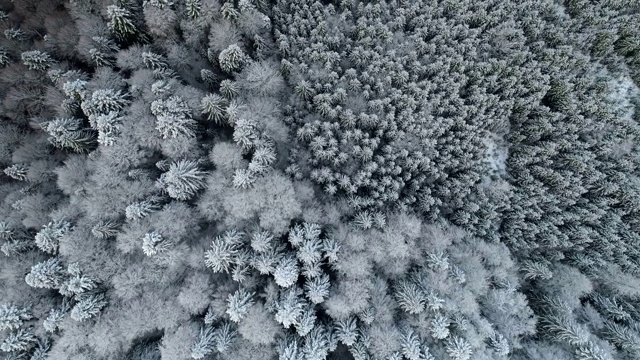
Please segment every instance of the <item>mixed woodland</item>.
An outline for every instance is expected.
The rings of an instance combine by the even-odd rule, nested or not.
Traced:
[[[262,360],[639,360],[640,356],[640,2],[625,0],[0,0],[0,355],[1,359]]]

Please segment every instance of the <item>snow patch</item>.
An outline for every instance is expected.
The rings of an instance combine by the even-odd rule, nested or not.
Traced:
[[[631,121],[633,118],[635,111],[635,107],[631,100],[640,96],[640,89],[635,84],[628,74],[623,74],[618,79],[611,81],[611,91],[607,99],[612,102],[615,110],[623,119]]]
[[[502,176],[506,174],[506,162],[508,155],[508,149],[503,139],[492,136],[494,137],[484,139],[484,143],[487,148],[486,156],[485,160],[488,164],[493,173],[497,175]]]

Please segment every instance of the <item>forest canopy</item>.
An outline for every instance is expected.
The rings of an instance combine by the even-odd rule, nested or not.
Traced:
[[[264,360],[569,360],[640,359],[640,3],[633,0],[337,0],[0,0],[0,269],[0,355],[1,359]]]

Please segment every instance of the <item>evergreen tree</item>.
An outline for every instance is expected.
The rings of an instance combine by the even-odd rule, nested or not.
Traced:
[[[30,312],[28,308],[19,308],[14,304],[5,303],[0,306],[0,330],[14,330],[18,329],[22,326],[24,322],[32,319],[33,317]]]
[[[32,51],[27,51],[22,53],[21,56],[24,65],[28,67],[30,70],[43,71],[47,70],[55,62],[49,54],[36,50]]]
[[[197,192],[205,187],[205,183],[204,178],[207,172],[200,170],[196,161],[188,160],[182,160],[177,162],[173,162],[165,173],[163,173],[157,182],[157,186],[164,189],[173,198],[180,200],[187,200],[193,197]]]
[[[59,259],[54,257],[34,265],[29,273],[25,276],[25,280],[28,285],[32,287],[41,288],[55,289],[59,288],[64,280],[65,274],[64,269]]]
[[[235,293],[229,295],[227,299],[227,308],[226,312],[229,316],[232,321],[237,323],[244,318],[249,309],[253,304],[252,298],[255,294],[249,292],[243,288],[239,288]]]

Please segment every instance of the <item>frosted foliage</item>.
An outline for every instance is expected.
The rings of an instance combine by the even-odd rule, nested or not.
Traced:
[[[9,330],[13,330],[17,329],[21,327],[25,321],[32,319],[32,316],[30,312],[27,308],[18,308],[15,304],[11,304],[5,303],[0,306],[0,331]]]
[[[290,287],[295,284],[297,280],[299,275],[299,271],[296,259],[291,257],[284,257],[278,264],[274,272],[274,278],[277,284],[282,287],[286,288]]]
[[[206,172],[200,170],[197,162],[190,160],[182,160],[171,164],[167,172],[163,173],[157,182],[158,186],[166,191],[173,198],[180,200],[187,200],[193,197],[197,192],[205,187],[205,178]]]
[[[239,289],[234,293],[229,295],[227,302],[227,312],[232,322],[238,322],[244,318],[247,313],[253,302],[252,298],[254,294],[248,292],[244,289]]]
[[[222,70],[226,72],[232,72],[240,70],[243,65],[246,61],[247,56],[240,47],[236,44],[232,44],[222,51],[219,56],[219,63]]]
[[[159,233],[155,232],[151,232],[144,235],[142,242],[142,249],[145,255],[152,256],[166,251],[172,246],[171,242],[163,238]]]
[[[64,278],[64,269],[59,259],[57,258],[51,258],[43,262],[37,264],[32,267],[30,272],[25,277],[26,283],[30,286],[38,288],[45,288],[52,289],[60,287]]]
[[[98,315],[102,309],[107,305],[107,303],[103,294],[87,294],[78,298],[78,302],[76,304],[72,309],[70,313],[71,318],[76,321],[81,321],[92,318]]]
[[[112,33],[118,38],[123,39],[136,33],[135,26],[133,20],[133,14],[128,10],[122,7],[115,5],[111,5],[107,7],[107,14],[110,20],[107,24]]]
[[[43,227],[35,236],[35,243],[42,251],[53,254],[57,253],[58,245],[60,240],[64,235],[64,234],[70,230],[71,226],[68,222],[62,221],[55,222],[51,222]]]
[[[19,181],[23,181],[27,179],[27,173],[28,169],[26,165],[22,164],[15,164],[13,165],[8,167],[4,169],[4,174],[14,179]]]
[[[192,112],[183,99],[177,96],[171,96],[166,100],[160,99],[156,100],[151,103],[151,111],[156,117],[156,128],[165,139],[170,138],[176,138],[180,136],[195,137],[195,130],[197,123],[192,117]]]
[[[24,65],[25,65],[31,70],[44,71],[52,65],[54,61],[48,53],[43,52],[36,50],[31,51],[22,52],[21,57]]]
[[[454,360],[470,360],[472,353],[472,349],[470,344],[464,339],[456,336],[450,339],[447,343],[445,348],[448,355]]]
[[[431,322],[430,332],[433,338],[440,340],[445,339],[450,335],[449,327],[450,321],[447,316],[443,315],[444,314],[437,313]]]

